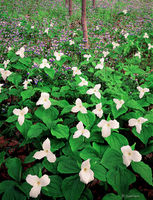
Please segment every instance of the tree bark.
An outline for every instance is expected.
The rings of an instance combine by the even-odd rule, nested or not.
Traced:
[[[72,16],[72,0],[69,0],[69,15]]]
[[[65,7],[68,8],[68,0],[65,0]]]
[[[82,0],[82,16],[81,20],[83,33],[83,38],[85,42],[85,47],[88,48],[88,35],[87,30],[86,15],[86,0]]]
[[[93,7],[95,10],[95,0],[93,0]]]

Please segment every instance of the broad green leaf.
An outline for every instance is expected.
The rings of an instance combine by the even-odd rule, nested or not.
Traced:
[[[84,140],[83,136],[82,136],[78,138],[73,138],[73,136],[71,136],[69,141],[71,149],[73,150],[71,151],[75,151],[83,149],[86,145],[85,141]]]
[[[119,116],[127,112],[128,108],[123,105],[118,111],[116,108],[116,104],[115,103],[111,106],[111,110],[114,117],[114,119],[118,118]],[[115,104],[115,105],[114,106],[114,104]]]
[[[21,58],[20,57],[19,62],[22,63],[28,67],[25,68],[29,67],[30,68],[32,60],[31,62],[31,59],[28,57],[23,57],[25,58]]]
[[[26,157],[24,160],[24,162],[25,164],[30,163],[36,160],[33,156],[37,151],[38,150],[35,150],[32,152],[27,156]]]
[[[35,91],[32,89],[28,89],[22,92],[21,93],[21,94],[23,101],[31,97],[35,94]]]
[[[37,123],[37,124],[31,126],[29,130],[28,129],[27,137],[30,138],[39,137],[43,130],[43,126],[42,128],[41,123]]]
[[[7,192],[9,189],[10,188],[14,187],[17,183],[14,181],[10,180],[6,180],[0,183],[0,194],[4,192]]]
[[[121,151],[121,147],[124,146],[128,145],[128,140],[122,135],[118,133],[112,132],[110,136],[105,138],[104,138],[110,146],[111,148],[116,150],[120,152]]]
[[[152,171],[150,167],[148,167],[150,166],[142,162],[132,162],[131,165],[134,171],[140,175],[147,183],[153,186]]]
[[[50,163],[46,158],[42,161],[44,162],[42,163],[45,168],[50,172],[53,174],[57,174],[58,173],[57,170],[58,163],[58,159],[55,159],[57,160],[53,163]]]
[[[71,176],[67,178],[64,179],[62,183],[62,189],[64,196],[66,200],[78,200],[80,197],[85,187],[85,184],[81,182],[79,176],[77,175],[73,176]]]
[[[94,158],[99,159],[99,155],[97,151],[91,147],[87,147],[81,151],[80,156],[81,158],[85,160],[89,158],[91,159]]]
[[[0,154],[0,167],[1,165],[5,160],[5,157],[4,159],[6,152],[4,151],[3,150]]]
[[[70,113],[73,106],[72,105],[68,105],[70,106],[66,106],[65,109],[64,107],[61,113],[61,115],[63,115],[67,113]]]
[[[8,168],[8,172],[9,176],[16,180],[16,181],[20,181],[21,179],[21,175],[22,169],[21,160],[17,158],[9,158],[6,162],[6,167]]]
[[[49,176],[50,180],[51,180],[49,185],[46,185],[48,186],[42,188],[42,193],[46,195],[46,196],[57,197],[62,197],[63,195],[61,187],[62,187],[62,179],[61,177],[56,175],[51,175],[53,176]]]
[[[116,191],[120,194],[126,194],[128,193],[128,189],[129,185],[136,181],[136,177],[135,176],[130,170],[121,168],[119,167],[115,168],[117,169],[111,169],[107,174],[107,180],[108,182],[114,189]]]
[[[53,79],[55,74],[55,70],[52,68],[48,68],[50,69],[46,68],[44,69],[45,73],[47,73],[51,79]]]
[[[100,157],[102,157],[104,153],[108,147],[108,145],[103,145],[96,142],[93,142],[93,148],[98,152]]]
[[[22,200],[20,199],[25,200],[26,200],[26,196],[20,191],[13,187],[11,188],[10,188],[3,194],[2,199],[3,200],[14,200],[12,199],[17,200]]]
[[[111,193],[106,195],[101,199],[104,200],[122,200],[122,197],[118,195],[112,194],[114,193]]]
[[[17,120],[19,118],[15,115],[8,117],[8,120],[7,118],[6,122],[11,123]]]
[[[68,126],[63,125],[61,124],[57,124],[57,126],[53,129],[51,129],[51,134],[57,138],[66,138],[66,140],[69,136],[69,130]]]
[[[74,159],[70,157],[64,156],[62,157],[61,157],[59,162],[58,165],[58,170],[60,173],[64,173],[68,174],[66,173],[70,174],[73,173],[77,173],[81,170],[80,169],[77,164],[77,161]]]
[[[106,171],[107,173],[106,169],[101,165],[99,164],[91,164],[91,168],[94,173],[94,177],[97,178],[97,179],[105,182],[106,180]]]
[[[29,129],[32,125],[32,121],[28,120],[25,119],[23,124],[22,125],[21,127],[17,121],[16,125],[17,129],[21,132],[24,137],[27,138],[27,134]]]
[[[136,189],[132,189],[132,191],[131,189],[127,195],[125,195],[125,200],[130,200],[128,199],[133,200],[146,200],[145,196],[137,190]]]
[[[78,120],[82,122],[86,127],[90,127],[94,124],[95,118],[95,117],[94,113],[93,113],[89,111],[88,112],[87,114],[82,114],[80,111],[77,115]]]
[[[16,73],[13,73],[6,79],[11,82],[12,82],[17,88],[22,79],[22,76],[21,75]]]

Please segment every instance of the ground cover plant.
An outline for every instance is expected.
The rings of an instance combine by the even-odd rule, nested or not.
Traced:
[[[153,34],[152,25],[153,13],[148,9],[153,3],[149,1],[96,1],[94,9],[91,1],[87,1],[87,20],[89,44],[89,48],[84,47],[83,35],[81,27],[81,1],[77,0],[73,2],[72,16],[70,17],[64,1],[12,1],[1,1],[0,24],[0,114],[0,172],[1,176],[0,189],[0,196],[2,200],[19,200],[34,199],[45,200],[49,199],[70,200],[126,200],[130,199],[151,200],[153,196],[152,166],[153,162],[153,74],[152,66],[153,60]]]

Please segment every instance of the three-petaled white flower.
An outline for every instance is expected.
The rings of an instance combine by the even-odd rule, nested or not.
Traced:
[[[55,26],[54,25],[51,21],[50,26],[51,27]]]
[[[88,55],[87,54],[83,55],[83,57],[88,59],[86,60],[89,61],[89,59],[91,56],[92,55]]]
[[[13,73],[8,70],[5,70],[1,68],[0,67],[0,72],[3,79],[4,80],[6,80],[8,76],[9,76]]]
[[[8,51],[11,51],[13,48],[12,47],[8,47]]]
[[[116,109],[119,110],[125,102],[123,101],[125,100],[119,100],[114,98],[113,100],[116,104]]]
[[[46,28],[44,32],[44,33],[48,34],[49,28]]]
[[[34,29],[34,25],[33,26],[32,24],[31,29]]]
[[[141,117],[137,118],[139,119],[133,119],[135,118],[130,119],[128,123],[129,123],[129,126],[136,126],[136,131],[140,134],[142,128],[142,124],[147,121],[148,121],[148,119]]]
[[[110,53],[108,51],[104,51],[102,52],[104,56],[105,57]]]
[[[25,80],[23,83],[24,87],[24,89],[27,89],[27,85],[33,80],[31,79],[27,79],[29,80]]]
[[[41,65],[40,63],[40,68],[44,68],[45,67],[50,68],[50,66],[47,60],[48,59],[43,59]]]
[[[151,50],[149,49],[153,48],[153,44],[152,46],[149,42],[148,46],[148,50]]]
[[[149,92],[150,90],[147,88],[143,88],[139,86],[137,88],[140,93],[139,96],[139,98],[142,98],[144,96],[145,92]]]
[[[55,154],[52,153],[50,149],[51,148],[50,141],[48,138],[43,142],[42,146],[43,148],[43,150],[37,152],[32,156],[36,159],[40,159],[39,160],[45,157],[46,157],[49,162],[52,163],[56,161],[56,157]]]
[[[125,14],[127,14],[127,10],[125,10],[121,11]]]
[[[73,72],[73,76],[77,75],[81,75],[82,74],[81,71],[82,70],[80,70],[76,67],[72,67]]]
[[[149,38],[148,34],[146,32],[143,37],[144,38]]]
[[[16,52],[16,55],[18,55],[22,58],[24,58],[24,55],[25,49],[26,48],[22,47]]]
[[[10,60],[5,61],[3,62],[4,66],[5,70],[6,69],[8,64],[9,64]]]
[[[124,36],[126,39],[129,35],[129,33],[125,33]]]
[[[88,112],[87,111],[86,109],[82,104],[82,102],[80,98],[77,98],[75,104],[77,105],[75,106],[70,110],[75,113],[76,113],[80,111],[80,112],[84,114]]]
[[[26,107],[24,108],[22,110],[20,109],[15,109],[13,110],[13,114],[17,115],[18,117],[18,121],[21,127],[24,122],[25,117],[23,116],[26,115],[28,112],[28,108]]]
[[[74,43],[74,41],[73,40],[69,40],[70,45],[73,45]]]
[[[79,174],[80,178],[80,181],[86,184],[87,184],[92,181],[94,180],[94,173],[90,168],[90,159],[89,159],[85,161],[84,161],[81,166],[81,170]]]
[[[139,57],[140,60],[141,56],[140,52],[136,52],[138,53],[135,53],[135,56]]]
[[[104,65],[104,58],[101,58],[100,60],[100,64],[97,64],[95,67],[95,69],[103,69]]]
[[[48,175],[43,175],[40,179],[38,176],[29,174],[26,178],[26,182],[32,186],[33,186],[31,190],[30,189],[30,193],[29,196],[33,198],[37,198],[40,193],[41,189],[41,187],[43,187],[47,186],[50,182],[50,177],[49,179]]]
[[[113,48],[114,49],[119,46],[119,44],[115,42],[112,42]]]
[[[82,122],[81,121],[77,124],[76,128],[77,126],[77,131],[74,133],[73,138],[77,138],[81,136],[81,135],[87,138],[91,137],[90,136],[90,134],[89,130],[85,129],[84,130],[84,126]]]
[[[99,30],[99,26],[96,26],[96,30]]]
[[[61,57],[65,54],[57,52],[55,50],[54,55],[55,56],[57,61],[61,60]]]
[[[123,163],[128,167],[130,165],[131,161],[138,162],[140,162],[142,160],[142,156],[141,155],[138,151],[134,150],[133,151],[129,145],[127,145],[122,147],[121,146],[121,150],[123,154],[122,159],[123,157]]]
[[[98,124],[97,126],[100,128],[102,128],[102,136],[104,137],[106,137],[110,136],[111,132],[111,129],[115,129],[119,128],[119,122],[118,122],[115,120],[111,120],[107,121],[105,120],[101,120]]]
[[[100,103],[96,105],[96,110],[95,108],[92,112],[100,118],[101,118],[103,114],[103,110],[101,109],[102,107],[102,103]]]
[[[51,103],[49,99],[49,93],[43,92],[42,91],[41,96],[37,102],[36,105],[43,105],[44,108],[47,109],[51,106]]]
[[[101,84],[96,84],[94,88],[88,90],[86,93],[92,95],[90,94],[95,94],[95,95],[99,100],[101,98],[101,94],[100,94],[99,90],[101,86]]]
[[[84,79],[84,78],[80,77],[80,78],[82,81],[77,85],[82,86],[86,85],[87,87],[88,83],[89,82]]]
[[[5,84],[0,84],[0,94],[1,92],[2,86]]]

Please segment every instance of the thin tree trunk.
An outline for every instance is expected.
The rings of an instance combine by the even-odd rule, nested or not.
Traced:
[[[68,8],[68,0],[65,0],[65,7]]]
[[[93,0],[93,7],[95,10],[95,0]]]
[[[72,16],[72,0],[69,0],[69,15]]]
[[[85,42],[85,47],[88,48],[88,35],[87,30],[86,15],[86,0],[82,0],[82,16],[81,20],[83,33],[83,38]]]

